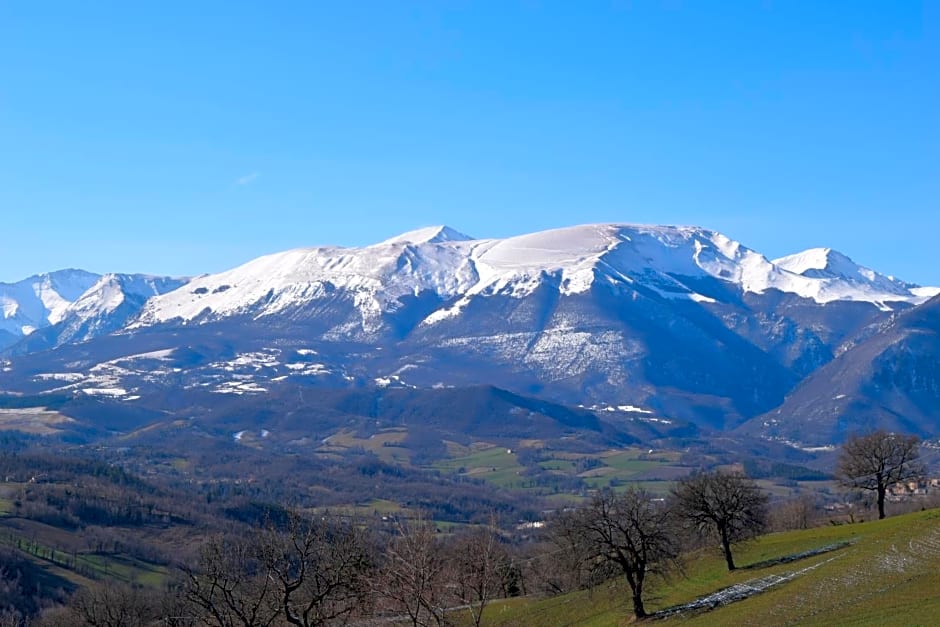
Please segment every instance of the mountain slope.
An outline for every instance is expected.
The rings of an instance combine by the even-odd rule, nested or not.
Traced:
[[[123,328],[128,321],[139,312],[149,298],[174,290],[186,284],[187,279],[131,274],[106,274],[58,313],[56,322],[30,334],[10,350],[17,354],[50,348],[73,342],[82,342]]]
[[[33,276],[15,283],[0,283],[0,333],[6,334],[6,346],[39,328],[54,324],[62,319],[69,305],[96,282],[100,276],[83,270],[68,269]],[[1,350],[5,344],[0,344]]]
[[[438,243],[413,244],[404,240],[360,249],[318,248],[293,250],[259,258],[227,272],[195,278],[183,288],[153,299],[129,328],[139,328],[174,321],[204,323],[231,317],[261,318],[276,315],[302,318],[323,315],[310,308],[311,303],[318,302],[333,310],[338,333],[371,336],[383,329],[383,315],[399,310],[403,299],[429,293],[440,299],[449,297],[476,280],[475,270],[464,248],[467,244],[456,242],[446,246]]]
[[[647,610],[662,611],[708,597],[713,603],[702,603],[698,609],[672,613],[667,617],[657,617],[655,624],[708,625],[847,625],[902,626],[931,624],[940,611],[940,599],[934,592],[940,583],[936,562],[940,555],[940,533],[937,526],[939,511],[935,509],[868,522],[841,524],[765,535],[737,548],[743,567],[728,573],[716,551],[706,549],[685,555],[680,576],[653,576],[647,580]],[[597,627],[616,627],[630,622],[629,590],[625,582],[611,580],[603,595],[592,589],[552,597],[536,596],[494,602],[485,609],[484,623],[496,626],[528,625],[534,627],[553,627],[557,625],[593,625]],[[729,603],[737,591],[748,598]],[[757,595],[756,591],[771,582],[775,583]],[[805,555],[828,547],[823,553]]]
[[[877,428],[913,433],[926,437],[935,437],[940,429],[940,301],[940,295],[917,308],[896,315],[867,337],[801,382],[778,408],[745,424],[742,432],[813,445],[827,444],[840,441],[847,433],[862,432]]]

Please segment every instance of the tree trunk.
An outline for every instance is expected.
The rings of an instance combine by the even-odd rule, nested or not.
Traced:
[[[733,559],[729,540],[727,532],[723,527],[720,531],[721,541],[728,570],[732,571],[736,569]]]
[[[627,579],[631,589],[632,593],[633,608],[634,614],[637,619],[642,619],[647,616],[642,597],[643,582],[642,575],[634,579],[628,576]]]
[[[643,602],[641,592],[637,591],[633,591],[633,610],[634,614],[637,619],[642,619],[647,616]]]
[[[885,509],[886,487],[879,486],[877,492],[877,499],[879,516],[879,520],[885,518]]]

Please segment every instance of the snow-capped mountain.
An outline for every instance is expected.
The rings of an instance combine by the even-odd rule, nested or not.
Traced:
[[[523,298],[548,281],[563,295],[584,293],[598,282],[611,285],[640,286],[665,298],[709,302],[715,299],[698,291],[697,283],[704,279],[718,280],[739,293],[762,294],[772,289],[822,303],[840,300],[872,303],[889,310],[892,303],[913,304],[927,299],[930,294],[917,292],[916,287],[867,271],[830,250],[830,258],[847,260],[857,274],[838,274],[827,267],[815,271],[810,251],[774,262],[719,233],[699,228],[602,224],[571,227],[503,239],[474,240],[447,227],[434,227],[408,233],[365,248],[319,248],[299,249],[262,257],[227,272],[199,277],[184,288],[150,300],[131,328],[171,322],[209,322],[232,316],[262,317],[291,312],[295,314],[311,302],[350,297],[360,317],[358,326],[344,319],[343,331],[372,334],[380,328],[383,316],[401,308],[401,298],[430,294],[441,302],[422,322],[429,325],[457,313],[475,296],[500,294]]]
[[[886,303],[897,300],[907,300],[911,302],[922,302],[939,293],[940,289],[931,287],[923,288],[880,273],[855,263],[851,258],[830,248],[815,248],[774,260],[773,263],[784,270],[806,277],[818,280],[819,297],[820,303],[838,299],[861,300],[861,293],[867,299],[877,303]]]
[[[315,247],[270,254],[221,273],[181,281],[108,275],[58,311],[58,320],[6,352],[20,355],[0,369],[0,387],[39,393],[52,391],[134,398],[154,389],[242,395],[267,394],[284,385],[438,387],[488,384],[573,405],[638,407],[654,416],[692,421],[700,426],[725,429],[775,408],[802,379],[875,334],[894,316],[916,307],[940,289],[919,287],[869,270],[828,249],[815,249],[773,261],[720,233],[697,227],[600,224],[576,226],[501,239],[474,239],[447,227],[421,228],[363,248]]]
[[[131,274],[114,274],[98,275],[79,270],[67,270],[29,278],[10,286],[0,285],[0,300],[4,307],[4,323],[9,332],[0,348],[18,344],[16,352],[26,352],[53,347],[64,343],[82,341],[121,329],[129,319],[137,314],[149,298],[178,288],[186,283],[187,279]]]
[[[475,242],[463,239],[454,231],[442,227],[438,229],[424,229],[403,235],[370,247],[355,249],[328,247],[293,250],[261,257],[229,271],[195,278],[183,288],[153,299],[147,303],[137,320],[130,325],[131,329],[175,321],[188,322],[192,321],[209,322],[235,316],[258,318],[280,314],[301,318],[320,314],[310,303],[350,299],[358,320],[343,320],[341,328],[368,334],[380,328],[382,315],[399,307],[398,300],[427,292],[445,299],[462,292],[478,281],[471,254]]]
[[[87,327],[85,334],[71,337],[80,340],[88,339],[89,334],[99,330],[99,326],[107,320],[112,319],[115,312],[122,308],[129,309],[128,316],[137,312],[148,299],[174,290],[189,282],[184,278],[161,277],[137,274],[116,274],[110,273],[103,276],[90,288],[66,308],[60,320],[72,327]]]
[[[61,311],[56,322],[32,333],[21,341],[16,348],[16,352],[26,352],[53,347],[72,342],[81,342],[119,330],[132,318],[138,314],[149,298],[177,289],[186,284],[189,279],[132,274],[120,274],[110,273],[102,276],[88,289]]]
[[[93,285],[98,280],[99,275],[81,270],[68,269],[33,276],[15,283],[0,283],[0,348],[8,345],[40,328],[56,323],[63,318],[69,305]]]

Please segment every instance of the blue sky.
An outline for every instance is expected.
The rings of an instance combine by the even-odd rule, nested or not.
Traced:
[[[699,225],[716,229],[772,257],[815,246],[831,246],[878,270],[925,284],[940,284],[940,4],[928,1],[582,2],[393,2],[0,2],[0,281],[64,267],[109,271],[190,274],[223,270],[265,253],[318,244],[363,245],[423,225],[446,224],[477,237],[498,237],[577,223],[609,221]]]

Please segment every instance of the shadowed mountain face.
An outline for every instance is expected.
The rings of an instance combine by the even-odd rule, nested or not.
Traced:
[[[829,428],[821,399],[860,403],[897,395],[883,416],[931,416],[930,349],[914,336],[895,347],[887,335],[936,308],[922,303],[935,291],[881,275],[830,249],[816,249],[772,261],[721,234],[698,228],[608,224],[573,227],[499,240],[475,240],[443,226],[414,231],[365,248],[310,248],[269,255],[222,273],[184,280],[128,275],[75,275],[89,283],[51,294],[38,279],[14,294],[25,303],[32,292],[44,296],[45,324],[16,341],[27,327],[14,321],[19,305],[7,294],[4,309],[8,359],[0,370],[0,389],[31,394],[62,394],[103,399],[127,407],[135,398],[162,395],[180,412],[201,393],[247,405],[273,395],[283,384],[316,389],[495,387],[524,396],[534,396],[566,406],[628,407],[709,429],[730,430],[761,414],[792,424],[807,438],[838,436],[845,428]],[[848,354],[869,355],[871,385],[831,394],[815,380],[828,376],[845,386],[859,366],[842,366]],[[788,395],[801,403],[797,412],[773,413]],[[747,429],[760,435],[785,436],[753,427]]]
[[[838,442],[848,433],[868,431],[877,428],[913,433],[929,438],[940,433],[940,296],[916,308],[896,315],[885,321],[875,330],[865,334],[855,345],[809,376],[789,394],[782,405],[742,426],[741,432],[814,444]]]

